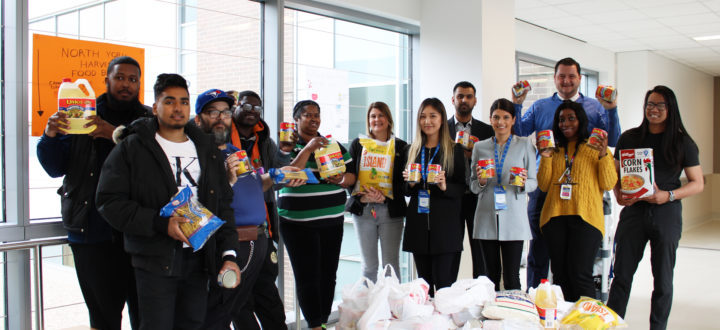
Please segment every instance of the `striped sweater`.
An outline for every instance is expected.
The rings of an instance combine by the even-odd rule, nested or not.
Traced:
[[[309,168],[321,182],[320,184],[308,184],[298,187],[284,187],[279,191],[278,206],[278,215],[286,219],[293,221],[310,221],[335,218],[343,216],[347,197],[346,190],[337,185],[328,183],[320,178],[314,154],[311,154],[306,163],[306,168]],[[348,171],[355,167],[347,165],[352,161],[351,156],[341,144],[340,147]],[[305,146],[306,142],[300,140],[290,156],[294,159]]]
[[[567,200],[560,199],[560,187],[558,180],[565,170],[565,148],[560,147],[558,151],[554,153],[552,157],[542,157],[537,177],[539,189],[547,193],[540,220],[540,227],[544,226],[553,217],[565,215],[578,215],[585,221],[600,231],[604,237],[605,232],[603,208],[602,202],[603,192],[613,188],[617,180],[617,174],[612,154],[608,148],[606,156],[598,160],[598,151],[591,148],[582,143],[572,166],[571,177],[576,184],[572,185],[571,199]],[[571,142],[568,147],[568,155],[572,155],[575,150],[575,143]]]

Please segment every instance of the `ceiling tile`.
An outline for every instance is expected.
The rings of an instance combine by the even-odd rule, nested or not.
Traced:
[[[536,0],[515,0],[515,8],[516,10],[521,9],[527,9],[532,8],[543,7],[547,5],[544,2]]]
[[[614,23],[618,22],[633,21],[645,20],[650,19],[640,11],[636,9],[626,9],[628,10],[612,11],[608,12],[601,15],[589,14],[585,14],[581,16],[582,18],[596,22],[604,24]]]
[[[688,48],[692,48],[700,46],[698,43],[691,39],[683,36],[675,37],[659,36],[657,37],[652,37],[644,38],[642,41],[653,49],[665,49]]]
[[[720,22],[720,15],[713,13],[707,13],[689,15],[681,15],[677,16],[660,18],[659,21],[661,23],[668,26],[682,26],[702,24],[711,24]]]
[[[545,7],[531,8],[521,9],[517,9],[515,12],[516,17],[533,23],[544,20],[553,19],[558,19],[567,16],[567,14],[561,10],[560,10],[555,7],[547,6]]]
[[[566,16],[568,17],[545,19],[533,21],[534,24],[556,31],[560,28],[568,28],[570,30],[574,30],[576,27],[586,25],[587,21],[579,17],[575,16]]]
[[[716,34],[720,35],[720,21],[715,23],[705,24],[690,25],[678,26],[672,26],[672,29],[676,31],[692,37],[707,35],[712,35]]]
[[[696,41],[696,42],[704,46],[709,46],[707,47],[716,46],[720,46],[720,39],[714,39],[716,40],[712,40]]]
[[[631,7],[620,1],[616,0],[607,0],[602,2],[586,1],[557,6],[570,13],[577,14],[594,14],[602,17],[607,15],[604,13],[632,9]]]
[[[702,1],[702,4],[707,7],[707,8],[716,12],[720,12],[720,0],[706,0]]]
[[[639,30],[653,30],[657,29],[664,28],[664,26],[656,21],[648,19],[649,20],[632,21],[628,21],[615,23],[610,25],[611,28],[616,31]]]
[[[676,32],[669,28],[663,27],[659,27],[652,29],[628,29],[616,32],[619,34],[624,36],[638,39],[642,39],[650,37],[666,36],[671,37],[680,37],[685,35]]]
[[[635,8],[646,8],[660,6],[670,5],[674,5],[683,3],[696,2],[696,0],[626,0],[625,3]]]
[[[701,14],[707,12],[707,8],[701,4],[696,2],[690,2],[686,3],[667,5],[658,5],[651,7],[643,9],[643,12],[647,15],[654,18],[672,17],[686,15]]]

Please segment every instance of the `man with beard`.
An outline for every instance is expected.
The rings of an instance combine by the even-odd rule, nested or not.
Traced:
[[[284,164],[289,163],[289,158],[280,153],[277,147],[269,137],[269,131],[258,115],[261,111],[259,96],[252,92],[255,105],[243,108],[247,101],[247,96],[240,99],[245,100],[236,111],[241,118],[236,130],[231,120],[231,107],[234,103],[234,99],[221,90],[211,89],[199,95],[196,104],[196,123],[204,132],[212,134],[218,146],[227,157],[229,180],[234,192],[234,197],[231,205],[235,213],[235,224],[239,235],[240,245],[238,264],[243,267],[241,284],[236,290],[226,290],[212,284],[208,300],[208,311],[204,327],[208,329],[227,329],[232,319],[239,317],[245,326],[235,326],[240,329],[258,328],[252,308],[252,301],[249,310],[241,310],[252,297],[258,289],[262,289],[259,295],[261,320],[267,316],[272,318],[270,326],[264,325],[268,329],[285,328],[284,308],[274,283],[277,273],[275,249],[268,235],[266,224],[270,212],[275,215],[274,194],[272,190],[268,191],[273,182],[262,166],[269,168],[281,167],[284,163],[277,160],[285,158]],[[248,158],[253,159],[252,163],[257,164],[255,173],[238,177],[235,172],[239,164],[238,158],[234,153],[242,149],[246,151]],[[242,141],[235,145],[226,142],[232,129],[233,141]],[[287,186],[296,186],[304,182],[294,181]],[[264,157],[264,152],[269,152],[277,157]],[[249,314],[247,319],[238,315]],[[283,169],[299,170],[295,168],[283,167]],[[264,203],[268,200],[272,201],[268,206]],[[268,267],[274,265],[274,273]],[[242,113],[248,108],[249,113]],[[265,288],[269,284],[273,288]]]
[[[525,90],[519,97],[512,94],[512,100],[515,105],[516,116],[517,120],[514,126],[514,134],[521,136],[527,136],[543,130],[551,130],[556,109],[565,100],[571,100],[581,104],[585,110],[588,118],[588,132],[597,127],[604,130],[608,133],[608,146],[614,147],[621,133],[616,102],[609,102],[600,98],[596,99],[586,97],[578,92],[582,76],[579,63],[571,58],[564,58],[557,62],[555,66],[554,80],[557,91],[552,96],[535,101],[521,117],[522,105],[529,91]],[[549,263],[549,257],[547,247],[539,228],[539,221],[546,194],[538,189],[529,194],[528,213],[533,238],[530,242],[527,264],[527,288],[537,287],[541,280],[548,277]]]
[[[472,111],[477,101],[476,96],[476,89],[472,83],[465,81],[461,81],[454,86],[453,93],[452,102],[456,110],[454,116],[448,120],[448,125],[451,137],[455,138],[457,133],[464,130],[464,134],[472,136],[481,141],[493,136],[494,132],[491,126],[483,122],[472,117]],[[478,195],[472,193],[466,183],[465,192],[462,198],[462,206],[461,215],[466,224],[471,251],[472,262],[473,266],[473,278],[487,274],[485,263],[485,259],[482,250],[481,241],[472,237],[474,226],[475,211],[478,199]],[[469,168],[473,168],[470,163],[472,155],[472,149],[465,148],[464,154]],[[470,172],[466,170],[466,177],[469,178]]]
[[[139,323],[135,280],[129,256],[123,249],[122,234],[112,229],[98,212],[95,202],[95,196],[102,165],[113,147],[112,134],[116,126],[128,125],[137,118],[150,116],[150,109],[138,101],[141,73],[138,61],[122,55],[110,61],[105,80],[107,91],[96,99],[96,114],[86,126],[96,125],[96,129],[86,135],[66,135],[63,130],[68,128],[67,115],[62,112],[57,112],[49,118],[46,129],[37,146],[37,155],[42,166],[51,177],[64,176],[63,184],[58,191],[61,197],[61,212],[64,227],[68,230],[68,239],[73,255],[77,276],[89,313],[91,329],[121,329],[122,309],[127,301],[131,326],[138,329]]]
[[[270,236],[267,240],[267,253],[258,278],[247,301],[234,317],[233,323],[236,329],[260,329],[257,319],[264,329],[286,329],[284,307],[275,282],[278,275],[277,254],[275,244],[278,239],[277,229],[278,221],[275,193],[271,190],[265,192],[264,198],[266,205],[267,212],[266,222]],[[238,94],[238,106],[235,111],[233,123],[235,127],[232,133],[232,144],[247,151],[252,163],[255,168],[276,168],[290,163],[289,153],[295,144],[282,142],[279,148],[271,138],[269,128],[262,118],[262,102],[258,94],[252,91],[243,91]]]

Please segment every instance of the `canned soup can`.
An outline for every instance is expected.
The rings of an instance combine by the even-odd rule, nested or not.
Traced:
[[[478,168],[480,168],[479,178],[483,178],[488,179],[492,178],[496,176],[494,159],[481,159],[483,160],[478,160],[477,164]]]
[[[411,163],[410,166],[409,171],[408,182],[415,183],[420,182],[421,180],[421,165],[418,163]]]

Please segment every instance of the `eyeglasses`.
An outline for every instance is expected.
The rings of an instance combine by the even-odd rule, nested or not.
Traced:
[[[211,111],[206,111],[202,113],[206,114],[209,118],[214,119],[218,118],[218,116],[222,115],[222,118],[227,118],[231,117],[233,111],[229,110],[225,110],[221,111],[217,110],[213,110]]]
[[[651,109],[655,108],[659,111],[665,111],[667,110],[666,103],[662,102],[659,103],[647,102],[645,107],[647,111],[648,110],[653,110]]]
[[[244,104],[237,107],[237,108],[243,111],[249,111],[253,110],[259,113],[262,113],[263,109],[263,107],[261,106],[253,106],[252,104],[246,103]]]

